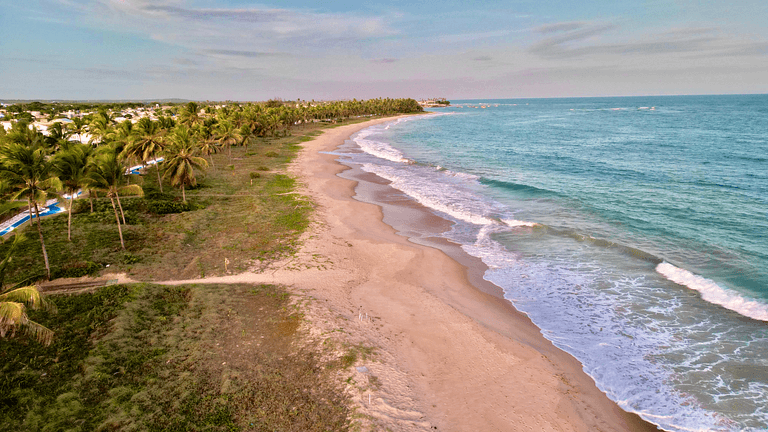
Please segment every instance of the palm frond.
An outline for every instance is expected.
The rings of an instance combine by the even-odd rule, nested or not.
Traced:
[[[11,290],[0,295],[0,302],[13,302],[26,304],[33,309],[37,309],[41,308],[50,310],[53,306],[44,300],[37,287],[33,286],[28,286]]]

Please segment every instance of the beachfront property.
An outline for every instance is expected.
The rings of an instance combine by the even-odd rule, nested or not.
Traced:
[[[424,108],[441,107],[449,106],[451,102],[444,98],[434,98],[425,100],[423,99],[418,101],[419,105]]]

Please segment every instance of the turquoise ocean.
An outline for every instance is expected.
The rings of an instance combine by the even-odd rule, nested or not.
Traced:
[[[359,150],[340,153],[342,161],[389,180],[393,187],[454,224],[443,235],[489,266],[483,277],[502,288],[507,299],[533,320],[546,338],[578,359],[600,389],[623,408],[669,431],[768,430],[768,95],[731,95],[723,96],[687,96],[453,101],[453,106],[433,110],[434,114],[411,117],[365,129],[352,137]]]

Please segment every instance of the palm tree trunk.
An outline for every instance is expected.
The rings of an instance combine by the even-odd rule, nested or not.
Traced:
[[[155,160],[155,166],[157,174],[159,188],[161,193],[163,193],[162,180],[160,174],[160,170],[159,163],[154,153],[153,152],[153,157]]]
[[[44,259],[46,269],[47,273],[47,279],[50,280],[51,278],[51,274],[48,257],[44,241],[41,225],[38,207],[36,202],[34,202],[34,206],[37,225],[39,235],[41,243],[42,252]],[[32,201],[28,198],[29,205],[31,210],[32,205]]]
[[[115,190],[115,195],[117,200],[118,206],[120,210],[120,213],[122,217],[123,224],[126,224],[126,221],[124,215],[123,208],[122,208],[119,196],[119,195]]]
[[[210,154],[209,156],[211,164],[213,168],[213,171],[216,172],[216,169],[215,164],[213,160],[213,154]]]
[[[122,248],[124,250],[126,249],[124,243],[121,226],[120,221],[115,204],[114,198],[110,197],[111,202],[112,204],[116,219],[120,239]]]
[[[181,186],[183,198],[183,203],[185,204],[187,203],[185,193],[184,183],[183,185],[183,182]]]
[[[71,231],[72,213],[72,209],[74,198],[74,193],[77,193],[72,191],[71,190],[70,196],[70,200],[68,212],[68,241],[71,241]]]

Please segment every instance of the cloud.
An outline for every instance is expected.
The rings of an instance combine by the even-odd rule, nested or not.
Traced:
[[[380,59],[375,59],[371,60],[371,62],[381,64],[385,64],[398,62],[400,60],[393,58],[382,58]]]
[[[535,32],[542,34],[556,34],[553,36],[549,36],[533,45],[529,50],[531,53],[540,55],[546,57],[559,57],[571,55],[575,50],[568,45],[571,43],[583,41],[605,33],[615,28],[615,26],[610,24],[592,24],[580,22],[567,22],[539,27]]]
[[[577,30],[589,25],[588,23],[582,22],[563,22],[559,23],[544,25],[539,27],[534,31],[544,34],[564,32]]]
[[[232,56],[236,57],[257,58],[286,56],[289,54],[282,53],[278,53],[264,52],[241,50],[219,49],[207,49],[202,51],[203,53],[217,55]]]
[[[275,42],[305,38],[327,44],[342,40],[376,38],[391,35],[395,33],[380,17],[372,17],[349,13],[317,13],[312,11],[268,8],[209,8],[184,6],[183,2],[167,3],[150,2],[139,0],[134,2],[109,1],[111,8],[118,14],[147,26],[154,26],[154,32],[158,37],[176,41],[181,40],[180,32],[191,41],[200,40],[195,35],[201,33],[210,36],[232,40],[251,40],[256,43]]]
[[[443,43],[450,43],[471,42],[484,39],[497,38],[502,38],[514,32],[510,30],[499,30],[497,31],[481,32],[457,34],[445,35],[439,36],[438,40]]]
[[[480,56],[478,56],[473,58],[472,60],[477,61],[484,62],[491,61],[494,59],[490,56],[484,55]]]
[[[540,27],[534,31],[547,36],[529,47],[528,52],[546,59],[557,60],[579,59],[590,57],[608,60],[612,57],[619,59],[636,59],[640,57],[674,54],[703,58],[708,57],[714,58],[726,56],[765,54],[768,44],[761,42],[735,40],[721,33],[720,29],[713,27],[695,27],[674,29],[654,34],[633,35],[633,39],[627,40],[620,27],[611,24],[580,22],[565,22]],[[621,42],[606,42],[608,32],[617,33],[611,39]]]
[[[191,9],[172,6],[157,5],[151,4],[138,8],[142,11],[152,14],[159,14],[164,15],[169,18],[174,17],[188,20],[209,21],[220,20],[231,22],[264,23],[277,22],[289,18],[287,11],[262,9]]]

